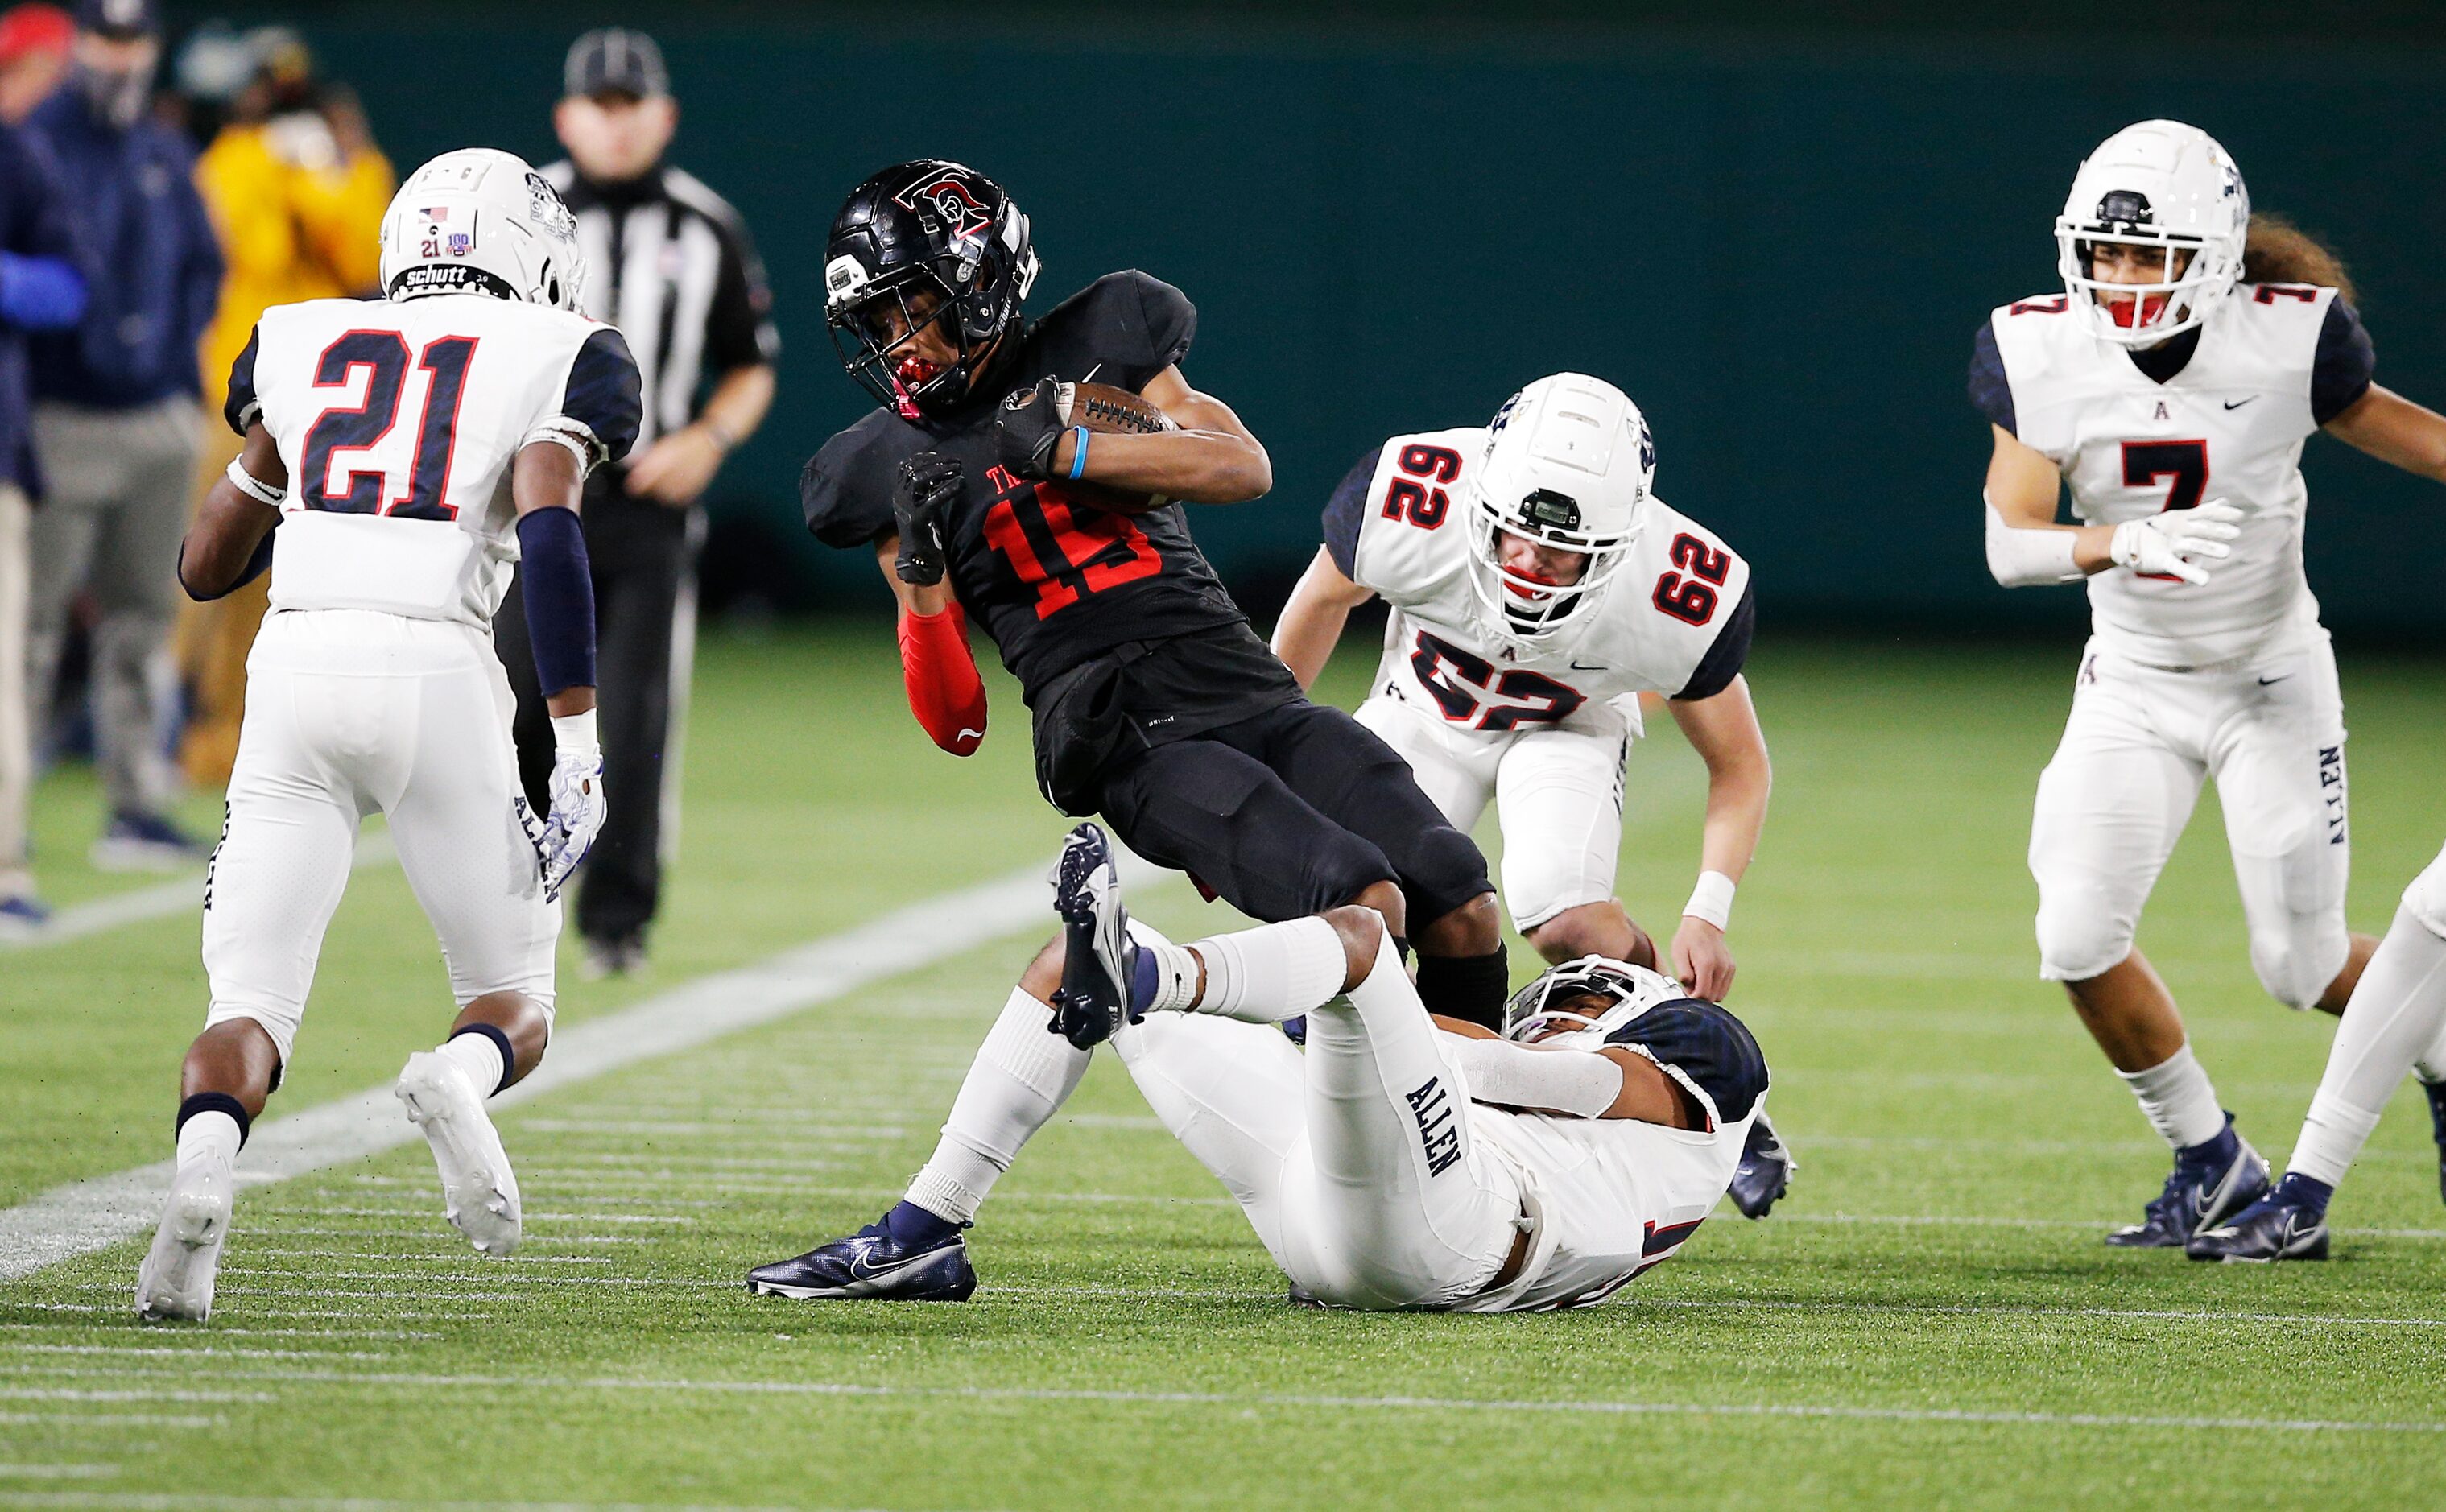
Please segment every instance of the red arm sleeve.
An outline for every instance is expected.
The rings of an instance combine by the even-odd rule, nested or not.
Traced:
[[[986,730],[988,709],[984,687],[969,646],[964,614],[955,601],[940,614],[921,615],[902,611],[898,622],[898,642],[908,699],[914,716],[938,747],[958,756],[970,756],[980,746]]]

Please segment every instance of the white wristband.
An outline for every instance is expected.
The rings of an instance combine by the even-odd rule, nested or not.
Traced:
[[[1712,870],[1703,872],[1683,912],[1685,917],[1697,917],[1722,931],[1728,929],[1729,917],[1736,890],[1736,882],[1725,874]]]
[[[581,713],[552,718],[556,753],[585,756],[599,755],[596,710],[589,709]]]
[[[286,496],[286,490],[274,488],[258,481],[244,467],[242,458],[232,458],[224,475],[240,492],[261,503],[276,508],[281,505]]]

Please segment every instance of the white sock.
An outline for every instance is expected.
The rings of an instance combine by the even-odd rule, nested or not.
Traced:
[[[2187,1042],[2164,1062],[2139,1071],[2117,1073],[2133,1090],[2152,1126],[2176,1150],[2212,1141],[2225,1127],[2226,1118],[2210,1080]]]
[[[1067,1099],[1085,1070],[1091,1056],[1047,1030],[1052,1009],[1023,991],[1015,988],[972,1062],[944,1125],[936,1149],[907,1190],[906,1200],[953,1223],[969,1224],[999,1176],[1007,1172],[1021,1148]]]
[[[233,1116],[220,1110],[205,1110],[189,1117],[177,1132],[177,1164],[182,1167],[200,1160],[212,1160],[226,1164],[234,1162],[241,1143],[240,1127]]]
[[[2360,1151],[2417,1055],[2436,1044],[2446,1020],[2446,943],[2407,912],[2399,909],[2386,936],[2366,968],[2340,1022],[2323,1077],[2286,1169],[2337,1186]]]
[[[1339,931],[1323,917],[1309,917],[1195,941],[1189,949],[1206,963],[1206,988],[1191,1011],[1261,1024],[1273,1024],[1309,1012],[1340,992],[1348,966]]]
[[[480,1098],[489,1098],[500,1087],[506,1069],[499,1045],[491,1035],[479,1032],[464,1032],[452,1035],[436,1051],[463,1070]]]

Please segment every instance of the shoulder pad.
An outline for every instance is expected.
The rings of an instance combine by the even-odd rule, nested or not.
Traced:
[[[891,500],[893,470],[906,447],[895,444],[894,430],[907,429],[897,419],[877,409],[829,440],[801,470],[800,500],[808,530],[825,544],[845,550],[868,545],[894,530]]]
[[[1357,548],[1353,555],[1353,579],[1398,606],[1421,602],[1466,566],[1467,489],[1486,447],[1486,430],[1481,426],[1396,436],[1383,444],[1359,514]]]

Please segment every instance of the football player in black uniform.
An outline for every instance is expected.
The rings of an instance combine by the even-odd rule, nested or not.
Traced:
[[[993,639],[1031,709],[1039,786],[1067,815],[1098,815],[1148,860],[1181,870],[1258,920],[1287,921],[1347,902],[1372,906],[1418,951],[1420,994],[1431,1011],[1495,1025],[1509,977],[1484,859],[1419,789],[1401,756],[1340,709],[1310,704],[1230,596],[1190,536],[1181,503],[1244,502],[1271,486],[1266,451],[1226,405],[1191,387],[1177,368],[1195,334],[1195,312],[1182,293],[1138,271],[1104,275],[1030,324],[1019,312],[1038,268],[1026,218],[999,185],[961,164],[928,160],[890,167],[851,193],[826,248],[827,317],[848,370],[882,406],[823,445],[800,480],[808,528],[834,547],[873,550],[898,600],[912,702],[940,745],[965,755],[982,733],[983,700],[961,637],[970,617]],[[902,1203],[860,1234],[751,1273],[751,1290],[799,1297],[871,1295],[960,1299],[975,1284],[959,1233],[1025,1139],[1060,1105],[1112,1026],[1097,995],[1059,991],[1065,971],[1094,971],[1083,938],[1055,939],[1031,964],[971,1068],[936,1152]],[[1138,392],[1179,425],[1161,434],[1094,434],[1062,425],[1053,386],[1092,381]],[[1141,513],[1101,510],[1066,485],[1082,481],[1173,501]]]

